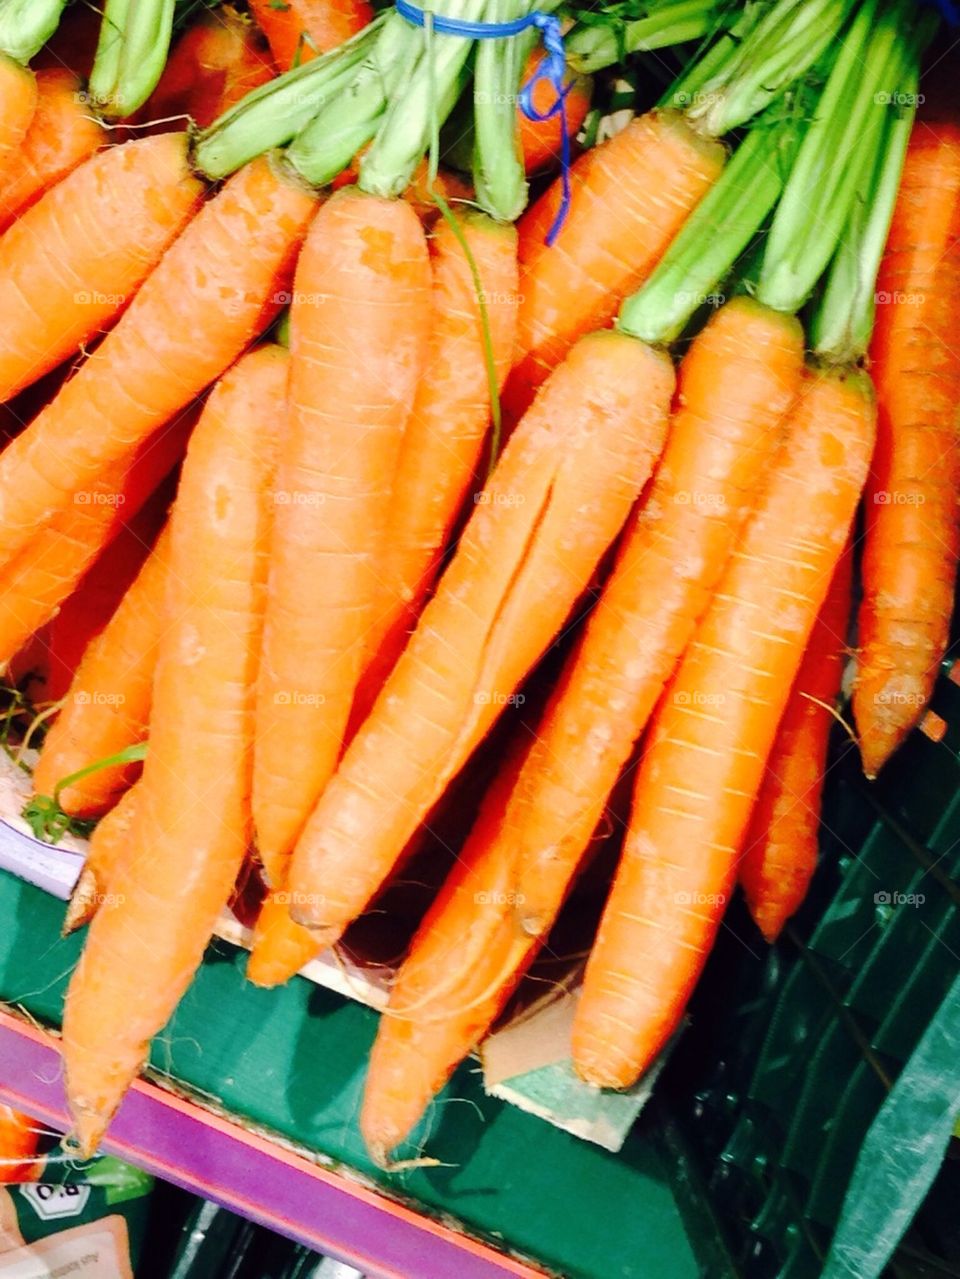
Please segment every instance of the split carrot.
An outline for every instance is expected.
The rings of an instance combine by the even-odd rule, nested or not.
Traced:
[[[190,402],[231,364],[274,314],[278,287],[282,288],[316,205],[315,198],[285,178],[269,157],[259,158],[234,175],[211,202],[207,203],[164,256],[113,330],[48,406],[0,455],[0,490],[5,496],[0,514],[0,569],[29,539],[36,527],[71,505],[75,494],[91,485],[107,466],[129,456],[151,433]],[[183,136],[170,134],[143,140],[147,146],[184,145]],[[42,201],[18,226],[22,226],[44,206]]]
[[[409,206],[346,189],[331,197],[315,219],[298,262],[291,311],[291,376],[289,418],[278,467],[268,604],[258,690],[253,802],[257,847],[269,885],[282,889],[290,850],[338,759],[377,598],[390,495],[403,436],[425,358],[430,319],[428,250],[422,226]],[[309,590],[304,589],[305,565],[316,567]],[[363,360],[356,359],[362,338]]]
[[[0,53],[0,180],[17,167],[21,149],[37,107],[38,91],[35,77],[30,69],[23,66],[5,54]]]
[[[458,215],[458,232],[441,220],[431,238],[433,325],[425,364],[429,374],[420,380],[402,446],[387,515],[388,532],[378,570],[381,581],[376,614],[367,637],[368,662],[356,699],[353,716],[355,723],[363,718],[406,642],[438,570],[453,524],[479,468],[491,415],[490,389],[481,308],[485,314],[498,387],[509,370],[515,334],[518,284],[515,230],[476,212]],[[480,298],[471,268],[471,257],[480,279]]]
[[[776,737],[751,820],[739,869],[739,879],[752,915],[766,940],[772,943],[804,899],[817,863],[820,810],[829,736],[834,720],[831,710],[840,690],[851,604],[852,552],[849,545],[841,557],[815,624]]]
[[[188,419],[172,424],[138,450],[131,463],[113,465],[91,489],[76,492],[74,504],[47,527],[41,529],[8,566],[0,570],[0,666],[5,665],[36,630],[49,621],[111,539],[156,490],[182,456],[191,423]]]
[[[66,999],[63,1035],[65,1070],[76,1145],[86,1156],[92,1154],[126,1090],[147,1058],[150,1038],[167,1022],[201,961],[219,913],[228,901],[246,852],[251,826],[249,806],[254,720],[254,683],[266,587],[271,489],[278,433],[284,417],[288,356],[281,348],[262,347],[238,363],[212,392],[191,440],[172,516],[168,602],[171,621],[160,642],[154,683],[150,742],[128,845],[109,880],[109,894],[95,915]]]
[[[0,1105],[0,1183],[15,1184],[36,1181],[43,1161],[37,1158],[41,1132],[39,1124],[31,1117],[6,1105]]]
[[[711,946],[732,886],[738,855],[780,719],[817,614],[846,541],[866,476],[875,432],[875,408],[869,380],[863,373],[810,372],[768,485],[663,700],[638,771],[623,855],[588,964],[573,1033],[573,1064],[586,1081],[608,1087],[628,1087],[648,1067],[676,1027]]]
[[[62,931],[65,936],[88,923],[104,902],[117,868],[128,847],[134,822],[138,815],[140,788],[137,781],[124,793],[116,804],[98,823],[90,839],[87,857],[68,904]]]
[[[960,542],[956,503],[960,474],[957,434],[960,423],[960,352],[956,338],[956,316],[960,293],[960,121],[925,120],[921,117],[910,138],[899,194],[877,284],[876,320],[870,355],[878,393],[879,431],[866,505],[866,534],[862,566],[863,595],[858,624],[858,667],[852,702],[866,775],[872,779],[919,719],[929,699],[948,643]]]
[[[619,532],[662,447],[675,378],[668,357],[633,339],[611,332],[586,336],[570,353],[515,432],[467,524],[456,551],[401,658],[319,802],[295,850],[289,884],[295,921],[316,928],[319,941],[329,944],[360,914],[389,874],[408,839],[489,729],[562,625],[608,546]]]
[[[0,312],[5,317],[0,339],[0,399],[6,400],[66,359],[97,334],[124,308],[198,207],[204,187],[189,171],[186,137],[171,135],[133,141],[98,152],[44,194],[0,239]]]
[[[274,78],[275,70],[265,39],[249,18],[229,5],[221,5],[217,9],[204,11],[178,39],[172,49],[159,82],[148,100],[135,116],[148,127],[155,120],[164,129],[183,127],[188,116],[197,128],[205,128],[250,92]]]
[[[173,493],[172,474],[163,482],[134,516],[126,520],[54,615],[47,629],[50,660],[50,676],[46,689],[46,701],[58,701],[65,696],[87,647],[97,638],[110,621],[147,558],[165,520]]]
[[[271,0],[250,0],[251,11],[269,43],[276,63],[282,72],[339,46],[373,21],[374,10],[367,0],[289,0],[280,6]]]
[[[19,151],[19,162],[0,173],[0,232],[4,231],[45,193],[106,144],[107,134],[84,100],[79,79],[66,69],[39,71],[36,76],[38,92],[37,108]]]
[[[569,883],[601,819],[610,794],[711,597],[783,437],[785,422],[802,382],[804,341],[800,323],[746,298],[736,298],[716,313],[693,342],[679,369],[677,405],[663,458],[644,502],[543,719],[504,823],[504,838],[511,846],[524,925],[533,933],[549,930]]]
[[[146,739],[157,653],[168,619],[165,601],[170,565],[171,544],[168,525],[109,622],[85,652],[66,695],[64,705],[48,731],[34,771],[33,782],[35,793],[50,795],[61,780]],[[91,817],[104,813],[134,781],[140,770],[135,763],[100,769],[59,792],[60,807],[73,816]]]
[[[474,826],[456,864],[422,922],[392,987],[388,1006],[381,1018],[368,1069],[359,1127],[374,1161],[385,1166],[392,1150],[407,1138],[429,1103],[494,1022],[541,944],[523,933],[516,920],[510,859],[502,855],[501,824],[523,755],[515,751],[487,793]]]
[[[669,111],[640,116],[609,141],[584,153],[571,168],[572,203],[564,225],[552,248],[545,241],[559,208],[562,187],[560,178],[530,207],[519,222],[521,295],[515,367],[505,387],[504,404],[514,420],[527,408],[535,391],[582,333],[605,326],[616,314],[620,303],[648,276],[693,208],[721,174],[725,155],[723,144],[701,138],[681,115]]]

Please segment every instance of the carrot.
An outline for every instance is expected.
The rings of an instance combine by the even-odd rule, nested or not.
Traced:
[[[48,190],[105,144],[107,135],[84,100],[79,79],[66,69],[39,71],[36,76],[38,99],[35,113],[19,151],[19,163],[0,172],[0,232],[4,231]]]
[[[168,604],[171,621],[159,644],[148,751],[128,845],[109,881],[110,893],[96,914],[66,999],[63,1038],[66,1078],[76,1146],[91,1155],[128,1086],[147,1058],[150,1038],[166,1023],[199,965],[219,913],[228,900],[245,854],[251,825],[249,806],[254,718],[254,681],[265,597],[271,486],[279,426],[283,420],[288,356],[273,345],[254,352],[232,369],[211,395],[192,438],[172,515]]]
[[[335,194],[318,213],[298,262],[291,312],[291,376],[289,421],[278,470],[268,605],[258,691],[253,803],[257,847],[269,885],[283,888],[286,861],[306,819],[337,762],[377,597],[380,556],[385,543],[388,503],[402,440],[425,357],[429,323],[429,263],[424,231],[412,210],[402,202],[382,200],[350,189]],[[313,566],[310,590],[303,589],[306,566]]]
[[[129,845],[131,831],[138,814],[140,790],[139,783],[135,783],[122,795],[117,803],[98,823],[90,840],[87,857],[68,904],[62,934],[67,935],[90,921],[104,902],[117,868]]]
[[[177,117],[189,116],[196,127],[205,128],[244,97],[249,92],[273,78],[275,71],[265,39],[248,18],[228,4],[203,12],[179,38],[172,49],[159,82],[148,100],[137,113],[136,119],[148,125],[155,120],[167,129],[185,123]]]
[[[274,0],[250,0],[250,7],[255,19],[268,40],[276,63],[281,71],[286,71],[340,45],[364,28],[374,18],[374,10],[367,0],[288,0],[279,6]]]
[[[185,137],[170,135],[129,142],[94,155],[50,190],[0,237],[0,312],[5,318],[0,340],[0,399],[6,400],[66,359],[102,330],[128,302],[195,211],[204,188],[190,172]],[[74,419],[69,430],[76,436]]]
[[[165,519],[173,493],[170,476],[159,487],[135,515],[124,523],[53,617],[47,629],[50,654],[50,675],[45,692],[48,701],[58,701],[65,696],[86,649],[106,627],[144,563]]]
[[[75,493],[89,486],[108,465],[129,456],[152,432],[191,401],[211,380],[220,375],[270,319],[278,285],[283,282],[315,208],[314,198],[284,178],[266,156],[246,166],[205,206],[164,257],[114,329],[45,410],[0,454],[0,490],[5,496],[0,518],[0,568],[27,542],[36,526],[71,504]],[[183,136],[168,133],[136,145],[183,147]],[[43,201],[18,227],[43,208]]]
[[[391,1151],[408,1136],[434,1095],[443,1087],[460,1061],[472,1051],[500,1013],[540,945],[519,929],[515,916],[511,861],[502,855],[501,826],[507,802],[516,780],[522,755],[514,753],[488,791],[475,824],[455,866],[423,920],[391,990],[388,1009],[382,1014],[368,1069],[359,1127],[375,1161],[384,1166]]]
[[[960,291],[960,121],[920,120],[911,135],[895,211],[877,284],[878,307],[870,357],[879,403],[879,431],[866,505],[866,534],[862,566],[863,594],[858,623],[858,657],[853,702],[865,773],[873,778],[920,717],[929,700],[948,642],[960,543],[956,506],[960,472],[956,437],[960,418],[960,355],[954,330]]]
[[[320,948],[316,938],[310,930],[294,923],[290,916],[291,895],[283,890],[269,893],[262,906],[255,925],[251,952],[247,967],[247,977],[254,985],[270,988],[284,983],[317,956]]]
[[[36,80],[32,72],[5,54],[0,52],[0,181],[18,166],[20,152],[37,107],[38,92]]]
[[[0,1105],[0,1183],[13,1184],[35,1181],[39,1175],[41,1163],[37,1156],[41,1133],[38,1123],[30,1117],[6,1105]]]
[[[849,544],[836,567],[826,599],[819,613],[778,730],[750,824],[739,869],[739,879],[753,917],[768,943],[772,943],[803,901],[817,863],[820,806],[830,730],[834,722],[831,710],[840,690],[851,602],[852,552]]]
[[[572,203],[564,225],[552,248],[545,240],[559,208],[562,184],[559,178],[526,212],[519,222],[521,295],[515,366],[505,388],[504,403],[512,419],[523,414],[537,388],[582,333],[604,326],[614,317],[621,301],[647,277],[695,205],[719,176],[726,152],[721,144],[700,138],[683,118],[669,111],[638,117],[611,140],[583,154],[571,168]]]
[[[531,933],[547,931],[602,815],[606,802],[681,654],[686,648],[732,552],[741,527],[782,437],[786,417],[802,382],[804,339],[799,322],[739,297],[714,314],[690,348],[680,368],[677,406],[662,462],[645,501],[547,710],[503,826],[517,868],[521,918]]]
[[[63,707],[47,734],[32,778],[36,793],[52,795],[57,784],[64,778],[147,738],[156,655],[167,623],[165,603],[171,548],[168,526],[105,628],[86,649],[66,696]],[[100,769],[60,792],[59,801],[64,811],[77,816],[90,817],[104,813],[133,782],[140,768],[129,764]]]
[[[588,964],[573,1033],[573,1064],[586,1081],[607,1087],[629,1087],[656,1056],[676,1026],[714,938],[731,888],[739,851],[777,729],[812,628],[848,534],[867,471],[875,430],[875,409],[868,377],[834,372],[809,373],[771,479],[662,702],[637,774],[623,855]]]
[[[560,126],[556,117],[543,120],[533,120],[517,107],[517,123],[520,147],[527,174],[533,174],[549,168],[559,169],[561,154]],[[565,92],[565,123],[568,136],[572,141],[579,132],[589,111],[592,97],[592,78],[570,71],[564,80]],[[554,103],[556,92],[546,80],[539,80],[533,92],[533,105],[538,112],[545,114]],[[536,49],[529,57],[521,79],[521,84],[526,84],[536,71],[545,56],[544,49]]]
[[[426,361],[429,374],[420,381],[403,443],[387,514],[388,532],[378,570],[381,582],[377,612],[368,633],[369,662],[357,696],[354,719],[364,716],[405,644],[436,575],[453,523],[479,466],[492,410],[480,304],[469,260],[454,228],[441,220],[431,240],[433,325]],[[515,231],[476,212],[459,216],[457,225],[477,269],[498,386],[509,369],[514,340],[518,289]]]
[[[558,369],[510,441],[459,542],[458,548],[401,658],[319,802],[295,850],[289,883],[293,919],[317,929],[318,940],[329,944],[362,911],[389,874],[405,844],[552,640],[624,521],[663,444],[674,375],[667,356],[615,332],[583,338]]]
[[[50,620],[61,603],[72,593],[83,575],[124,523],[142,506],[181,457],[189,432],[190,420],[177,421],[139,449],[131,462],[112,466],[91,489],[77,491],[74,504],[47,527],[41,529],[28,544],[0,573],[0,666],[5,665],[36,630]]]

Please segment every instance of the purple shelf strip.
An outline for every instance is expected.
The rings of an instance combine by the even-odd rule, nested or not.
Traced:
[[[127,1161],[314,1249],[354,1266],[373,1279],[503,1279],[506,1275],[536,1279],[543,1273],[505,1257],[484,1246],[283,1150],[148,1084],[138,1083],[127,1097],[103,1147]],[[43,1120],[55,1129],[66,1130],[68,1123],[59,1052],[51,1039],[0,1012],[0,1099]]]

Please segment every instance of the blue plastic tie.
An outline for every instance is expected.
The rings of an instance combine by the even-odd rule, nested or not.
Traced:
[[[565,76],[566,58],[561,23],[555,15],[536,10],[517,19],[501,22],[472,22],[430,13],[431,27],[437,33],[475,39],[505,38],[518,35],[533,27],[540,32],[546,56],[520,91],[519,106],[529,120],[540,123],[558,115],[561,127],[561,163],[562,195],[559,209],[546,238],[547,245],[552,246],[565,222],[571,203],[570,160],[570,143],[567,129]],[[426,26],[426,11],[408,0],[395,0],[396,10],[408,21],[419,27]],[[539,111],[532,100],[537,84],[545,80],[552,85],[556,94],[555,100],[545,112]]]
[[[941,15],[949,25],[955,27],[960,26],[960,6],[952,0],[923,0],[929,5],[938,9]]]

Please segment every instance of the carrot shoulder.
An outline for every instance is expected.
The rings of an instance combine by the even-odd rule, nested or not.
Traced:
[[[128,846],[111,879],[109,897],[97,911],[67,996],[63,1040],[68,1094],[77,1146],[89,1156],[147,1055],[151,1037],[166,1023],[200,963],[218,914],[228,899],[247,848],[251,825],[249,803],[253,730],[253,689],[266,585],[270,487],[286,392],[287,356],[281,349],[267,346],[242,360],[213,392],[191,441],[171,519],[170,624],[161,641],[155,677],[150,742]]]
[[[290,879],[294,917],[318,930],[318,941],[330,943],[363,910],[390,872],[407,840],[487,731],[557,632],[623,523],[662,446],[674,377],[670,360],[639,342],[613,332],[584,338],[556,373],[511,439],[460,540],[458,548],[406,649],[320,800],[295,850]]]
[[[5,54],[0,53],[0,181],[8,173],[15,171],[20,162],[20,151],[36,110],[38,95],[36,80],[32,72]]]
[[[616,314],[622,300],[646,279],[693,208],[721,173],[726,152],[721,144],[703,139],[676,113],[662,111],[635,119],[621,133],[578,158],[571,171],[572,203],[563,228],[552,247],[545,241],[559,208],[562,187],[560,178],[528,210],[519,223],[521,296],[515,365],[505,389],[504,402],[514,420],[527,408],[536,390],[581,334],[605,326]]]
[[[108,465],[125,457],[221,374],[269,320],[277,288],[282,286],[316,206],[315,199],[280,173],[271,157],[262,157],[239,171],[201,211],[163,257],[117,325],[50,404],[0,455],[0,567],[26,542],[36,527],[71,504],[75,493],[91,484]],[[145,140],[151,145],[184,145],[181,135],[166,134]]]
[[[802,903],[817,863],[821,797],[830,731],[834,721],[831,710],[840,690],[851,604],[852,550],[848,545],[837,566],[829,590],[816,621],[777,734],[751,820],[739,869],[739,879],[752,915],[767,941],[774,942],[784,925]]]
[[[783,436],[786,419],[801,384],[804,340],[799,323],[741,297],[717,312],[693,342],[679,369],[677,405],[659,469],[541,724],[503,824],[503,840],[510,843],[518,877],[519,912],[531,932],[548,930],[573,874],[589,844],[613,788],[710,599]]]
[[[197,208],[204,188],[189,170],[186,137],[169,135],[134,141],[97,153],[53,187],[0,237],[0,312],[5,317],[0,337],[0,399],[6,400],[76,352],[85,342],[101,332],[126,305]]]
[[[166,619],[165,597],[169,576],[170,542],[169,529],[165,530],[106,627],[87,648],[64,700],[64,705],[47,734],[32,778],[36,793],[50,795],[62,779],[146,739],[156,658]],[[60,792],[59,801],[65,812],[84,817],[99,815],[112,806],[138,773],[137,765],[126,764],[101,769]]]
[[[866,505],[866,533],[862,566],[863,596],[858,622],[858,666],[852,702],[866,774],[873,777],[919,719],[929,699],[948,642],[960,543],[956,496],[960,482],[960,352],[956,338],[956,319],[960,298],[960,123],[919,119],[910,139],[897,203],[877,284],[877,314],[870,355],[878,394],[879,428]]]
[[[426,360],[427,375],[420,380],[400,454],[388,510],[388,530],[378,571],[381,583],[375,616],[368,634],[367,666],[353,715],[359,723],[406,642],[437,573],[454,521],[478,472],[490,424],[491,400],[480,298],[485,313],[497,383],[500,387],[511,363],[515,334],[518,286],[515,230],[478,213],[458,214],[459,231],[467,245],[466,252],[453,228],[441,220],[431,237],[432,287],[432,328]],[[467,252],[479,275],[480,299]]]
[[[275,60],[282,72],[335,48],[363,29],[373,18],[374,10],[366,0],[290,0],[281,6],[267,0],[251,0],[251,11],[268,40]]]
[[[0,232],[4,231],[41,196],[107,142],[107,133],[92,113],[81,92],[81,81],[67,69],[39,71],[36,76],[38,92],[37,108],[20,150],[19,164],[0,173]]]
[[[416,215],[404,202],[384,200],[348,189],[333,195],[317,216],[298,262],[291,314],[291,378],[289,416],[277,474],[268,603],[258,687],[254,793],[254,815],[258,850],[271,885],[282,888],[289,851],[338,760],[377,598],[391,491],[404,432],[424,362],[429,324],[429,265],[425,236]]]
[[[714,938],[735,876],[738,855],[780,719],[818,611],[847,538],[868,467],[875,429],[875,410],[868,378],[860,374],[811,373],[803,388],[787,438],[766,491],[735,552],[693,640],[665,694],[638,771],[622,858],[588,964],[573,1034],[574,1065],[587,1081],[609,1087],[629,1087],[652,1061],[678,1023]]]

